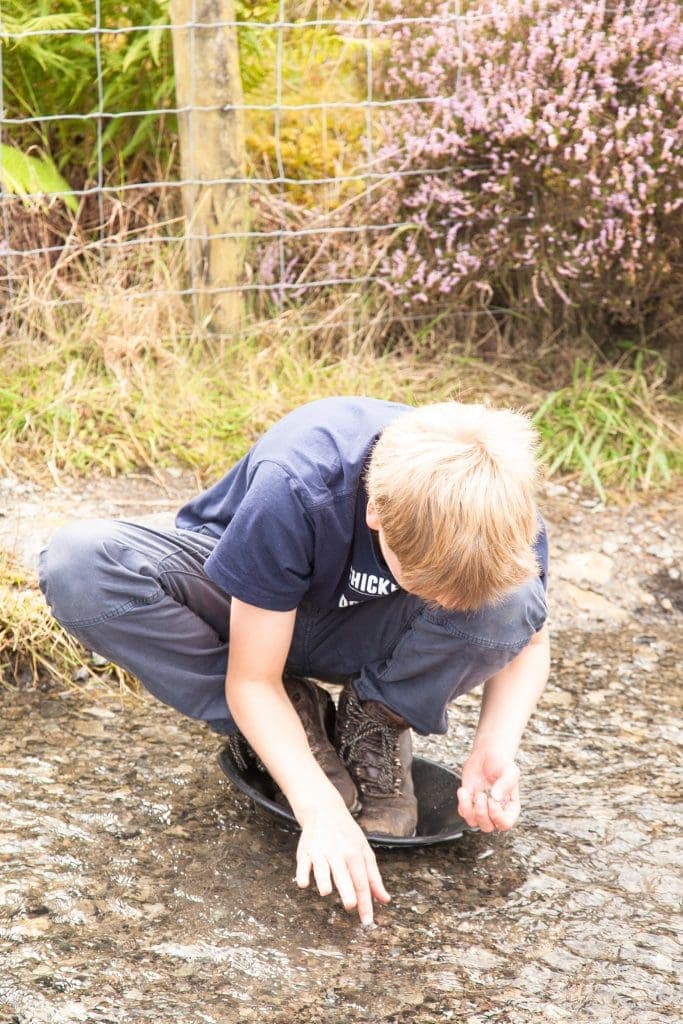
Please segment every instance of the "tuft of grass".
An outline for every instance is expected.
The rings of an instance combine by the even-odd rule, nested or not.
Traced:
[[[482,400],[534,410],[549,476],[572,474],[604,498],[608,492],[646,492],[671,485],[683,468],[679,430],[681,400],[666,393],[663,368],[651,353],[627,353],[616,366],[598,365],[594,359],[575,359],[569,383],[547,394],[532,383],[534,372],[468,355],[468,337],[446,348],[437,340],[444,332],[437,320],[424,326],[418,337],[404,324],[403,349],[386,333],[387,310],[360,292],[328,293],[260,320],[245,316],[245,327],[231,338],[209,339],[193,326],[191,311],[176,293],[184,274],[180,252],[171,261],[149,246],[138,246],[135,267],[128,251],[115,249],[103,264],[86,250],[73,280],[66,286],[58,266],[27,274],[15,303],[15,320],[0,327],[0,463],[15,473],[47,481],[93,474],[106,476],[170,466],[192,467],[200,484],[224,472],[268,426],[295,406],[324,395],[358,393],[417,404],[445,399]],[[128,292],[131,276],[147,295]],[[63,307],[53,300],[67,297],[75,304]]]
[[[215,350],[190,335],[166,344],[161,354],[137,352],[133,360],[115,361],[106,345],[75,350],[73,337],[17,363],[16,352],[0,354],[4,383],[0,389],[0,461],[17,472],[42,479],[96,474],[109,475],[173,465],[193,468],[201,481],[225,471],[274,421],[303,402],[333,394],[362,394],[415,403],[458,397],[482,397],[485,391],[483,367],[455,356],[439,366],[396,353],[363,351],[339,356],[334,351],[316,352],[312,329],[282,324],[278,331],[256,329],[227,347]]]
[[[683,471],[683,440],[680,429],[680,415],[683,408],[683,397],[664,393],[662,368],[647,372],[642,352],[636,358],[633,367],[597,367],[594,360],[576,359],[570,384],[549,393],[534,415],[534,421],[542,439],[544,459],[549,476],[569,474],[593,488],[603,501],[612,492],[632,493],[636,491],[646,492],[670,486]]]
[[[94,656],[57,625],[50,613],[34,578],[10,553],[0,548],[0,685],[7,687],[38,687],[81,692],[96,686],[98,691],[116,695],[125,700],[135,699],[139,685],[121,669]]]

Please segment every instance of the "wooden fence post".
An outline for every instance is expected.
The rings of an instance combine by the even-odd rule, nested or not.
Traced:
[[[195,309],[202,323],[221,333],[232,333],[240,326],[243,299],[239,290],[223,291],[219,289],[238,289],[242,279],[245,239],[238,234],[247,228],[246,186],[240,183],[211,183],[223,179],[243,179],[245,175],[244,122],[236,26],[224,23],[235,20],[233,0],[171,0],[170,9],[173,26],[173,45],[180,142],[182,179],[190,183],[183,187],[183,205],[188,236],[188,254],[192,285],[195,290]]]

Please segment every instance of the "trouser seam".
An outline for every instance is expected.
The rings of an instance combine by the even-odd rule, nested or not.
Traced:
[[[107,612],[100,615],[89,618],[72,620],[59,618],[59,622],[65,627],[81,627],[99,624],[119,617],[129,611],[137,607],[149,605],[154,603],[165,596],[165,593],[161,587],[157,587],[157,591],[152,595],[146,598],[136,598],[130,599],[113,609],[108,610]]]
[[[157,574],[160,579],[170,577],[180,576],[193,578],[205,583],[208,582],[220,590],[221,588],[201,569],[189,569],[168,567],[170,568],[160,568]]]

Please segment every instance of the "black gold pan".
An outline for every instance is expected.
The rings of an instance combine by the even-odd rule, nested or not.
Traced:
[[[416,756],[413,761],[412,775],[418,804],[418,821],[416,834],[409,838],[368,834],[368,839],[372,845],[382,847],[417,847],[447,842],[461,837],[469,828],[457,811],[457,790],[460,784],[458,776],[438,763]],[[253,800],[256,804],[296,830],[298,825],[289,808],[275,801],[276,788],[272,778],[252,764],[243,771],[233,758],[227,745],[219,754],[219,763],[224,773],[237,789]]]

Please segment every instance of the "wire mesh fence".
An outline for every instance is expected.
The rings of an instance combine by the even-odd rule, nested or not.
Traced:
[[[465,317],[526,316],[532,307],[559,331],[586,300],[598,330],[636,323],[645,309],[660,309],[678,262],[674,252],[680,216],[680,120],[675,97],[680,88],[681,14],[673,0],[584,0],[570,7],[557,0],[421,0],[411,7],[398,0],[367,0],[362,4],[308,0],[67,0],[54,4],[0,0],[0,286],[6,315],[82,306],[94,281],[111,302],[177,298],[194,307],[197,321],[228,330],[247,312],[256,316],[337,292],[399,297],[400,315],[419,320],[440,315],[441,305]]]
[[[420,95],[393,98],[382,93],[381,72],[387,57],[387,30],[434,34],[436,26],[457,24],[463,16],[459,2],[439,5],[426,15],[409,14],[398,5],[301,4],[279,1],[259,5],[198,0],[121,5],[100,1],[57,5],[61,12],[28,14],[20,5],[2,0],[0,159],[3,284],[8,308],[20,309],[30,274],[49,274],[55,288],[32,290],[31,301],[56,306],[79,305],[78,272],[128,257],[127,296],[133,300],[173,294],[195,299],[233,293],[281,305],[325,288],[370,285],[379,279],[370,259],[358,258],[339,271],[325,249],[332,243],[351,243],[361,255],[369,240],[409,228],[407,221],[373,220],[373,199],[400,178],[423,173],[404,166],[387,173],[377,155],[383,144],[384,116],[389,109],[437,104],[449,98]],[[219,61],[226,41],[238,44],[242,82],[220,80],[209,102],[202,87],[217,69],[205,66],[213,53]],[[230,169],[220,166],[220,146],[212,168],[199,159],[211,142],[202,131],[208,124],[212,131],[236,133],[241,150]],[[244,204],[244,211],[226,226],[193,217],[191,206],[199,194],[216,193],[218,204]],[[129,75],[155,74],[162,85],[155,91],[116,89],[115,74]],[[201,267],[210,246],[233,245],[230,270]],[[149,259],[161,259],[175,268],[162,286],[150,285]],[[49,76],[58,74],[80,74],[69,96],[49,88]],[[37,67],[49,73],[31,89],[27,80]],[[178,47],[185,53],[185,81],[178,82]],[[148,143],[147,153],[134,148],[136,137]],[[187,151],[178,153],[178,125]],[[79,154],[87,154],[86,166],[74,166]],[[169,57],[176,47],[176,76]]]

